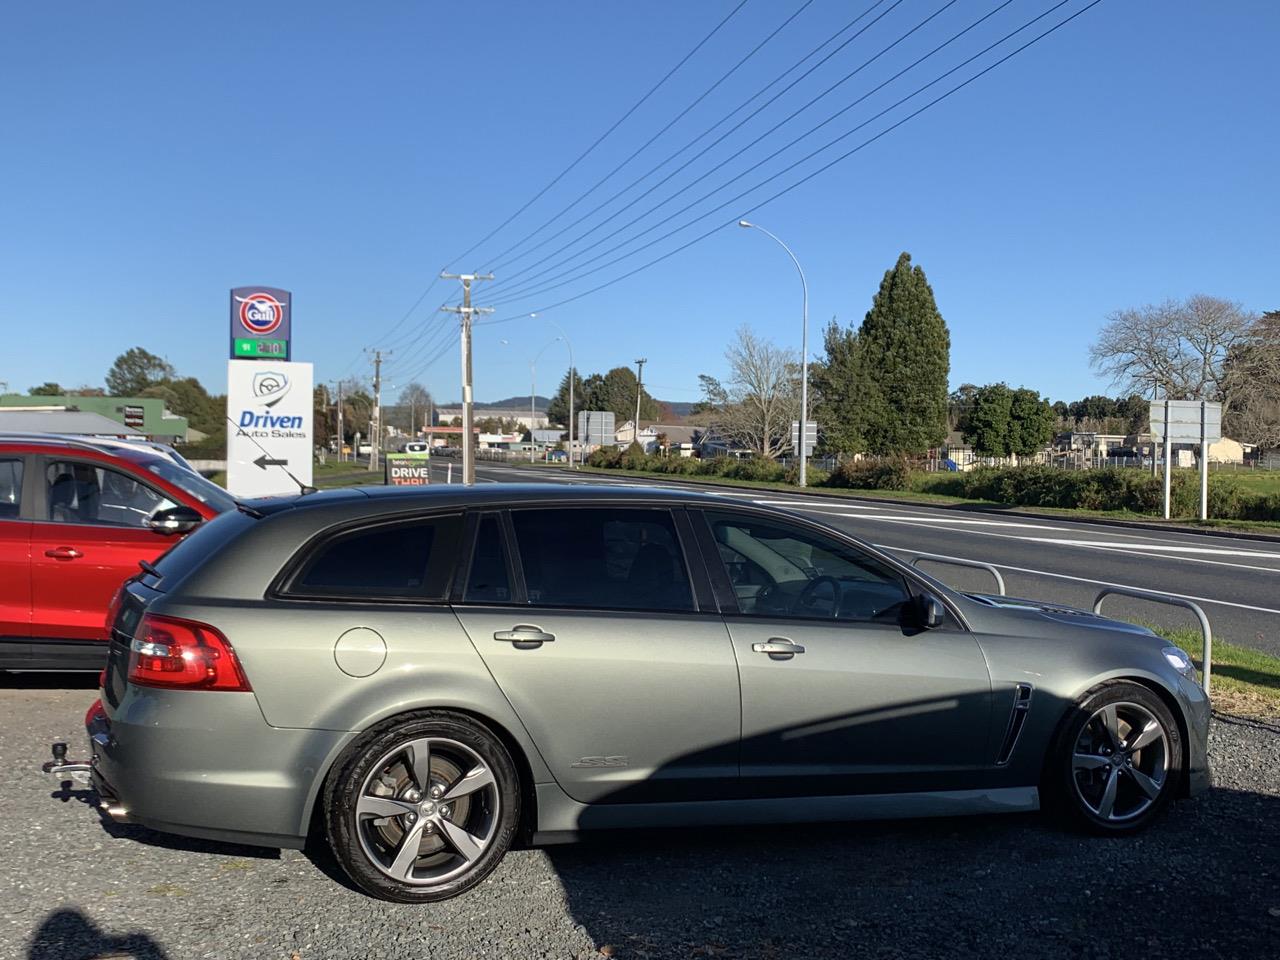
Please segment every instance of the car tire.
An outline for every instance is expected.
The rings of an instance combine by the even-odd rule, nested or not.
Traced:
[[[1076,826],[1101,835],[1123,835],[1141,831],[1162,814],[1177,793],[1183,776],[1183,744],[1180,729],[1166,702],[1146,686],[1129,681],[1109,681],[1088,691],[1063,719],[1046,765],[1045,787],[1049,804]]]
[[[360,737],[336,762],[326,782],[324,797],[324,828],[335,857],[354,883],[380,899],[409,903],[433,902],[456,896],[476,885],[494,870],[512,844],[520,819],[520,782],[514,762],[500,739],[474,718],[446,711],[422,711],[381,724]]]

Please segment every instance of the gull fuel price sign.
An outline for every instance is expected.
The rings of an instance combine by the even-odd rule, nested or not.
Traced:
[[[250,286],[230,289],[230,360],[256,360],[289,361],[291,353],[291,292],[279,289],[261,286]]]

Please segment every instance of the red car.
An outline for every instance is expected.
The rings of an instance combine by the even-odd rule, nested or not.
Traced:
[[[139,563],[154,561],[197,524],[237,505],[224,489],[152,449],[98,445],[89,439],[12,434],[0,436],[0,669],[100,669],[106,664],[106,613],[116,591],[125,580],[139,572]]]

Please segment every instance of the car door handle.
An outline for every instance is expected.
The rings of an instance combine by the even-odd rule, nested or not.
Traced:
[[[556,640],[554,635],[544,631],[536,625],[518,624],[513,629],[494,632],[494,640],[512,642],[519,648],[540,646],[543,642],[550,642]]]
[[[775,637],[765,642],[759,642],[752,645],[753,652],[768,654],[771,659],[789,659],[795,655],[805,653],[805,647],[786,638]]]
[[[46,557],[62,560],[71,560],[84,556],[81,552],[71,547],[63,546],[49,549],[44,552]]]

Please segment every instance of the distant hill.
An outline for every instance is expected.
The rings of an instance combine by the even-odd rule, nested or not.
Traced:
[[[478,401],[474,402],[474,409],[479,410],[504,409],[527,410],[529,405],[529,395],[524,395],[486,402]],[[657,401],[669,408],[675,416],[682,418],[692,413],[695,404],[691,402]],[[535,411],[545,412],[552,398],[536,395],[534,399]],[[439,404],[447,408],[461,407],[461,401]]]
[[[696,404],[692,402],[666,401],[659,400],[658,402],[669,408],[677,416],[682,418],[691,414]]]

